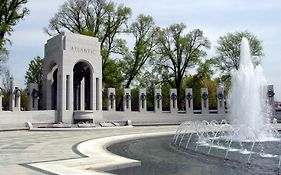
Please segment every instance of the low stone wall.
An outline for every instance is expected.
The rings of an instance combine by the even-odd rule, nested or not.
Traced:
[[[42,111],[16,111],[12,112],[10,111],[6,111],[0,112],[0,130],[6,130],[23,129],[27,129],[26,122],[37,123],[54,123],[57,116],[57,111],[53,110],[46,110]]]
[[[103,118],[95,121],[95,122],[112,121],[124,121],[131,120],[134,126],[141,125],[158,125],[179,124],[185,121],[194,120],[209,120],[207,121],[215,120],[220,121],[227,118],[227,114],[191,114],[182,112],[178,113],[164,112],[154,112],[150,111],[144,112],[140,112],[106,111],[102,111]],[[50,124],[55,123],[58,116],[57,111],[53,110],[44,110],[42,111],[16,111],[12,112],[10,111],[6,111],[0,112],[0,131],[7,130],[11,130],[28,129],[26,122],[38,124]],[[276,113],[271,118],[277,118],[278,122],[281,122],[281,111]]]
[[[185,121],[192,120],[209,120],[207,121],[215,120],[220,121],[224,119],[226,119],[226,114],[193,114],[179,113],[163,112],[159,113],[153,112],[119,112],[103,111],[103,117],[105,121],[122,121],[131,120],[133,125],[152,125],[173,124],[179,124]]]

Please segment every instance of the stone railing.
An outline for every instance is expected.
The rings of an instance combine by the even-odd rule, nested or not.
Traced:
[[[9,97],[9,111],[21,111],[21,98],[22,92],[19,87],[17,83],[11,79],[11,81],[10,88],[8,93]],[[31,111],[38,110],[38,98],[39,94],[38,89],[38,85],[33,83],[29,83],[31,84],[28,84],[28,110]],[[3,95],[4,91],[3,88],[0,87],[0,111],[2,111],[2,105],[3,107],[2,101],[4,94]]]
[[[226,113],[225,101],[226,101],[223,87],[218,87],[216,91],[217,109],[215,110],[209,110],[209,93],[208,88],[201,88],[201,110],[194,110],[193,105],[194,96],[192,88],[185,88],[185,111],[180,111],[191,114],[196,113],[207,114],[211,113],[224,114]],[[11,87],[9,91],[9,111],[20,111],[21,91],[18,86],[14,81],[11,81]],[[38,110],[38,85],[31,82],[28,86],[28,110],[31,111]],[[146,88],[140,88],[138,96],[138,102],[139,112],[147,112],[147,95]],[[176,89],[170,89],[169,95],[170,113],[178,113],[178,95]],[[154,110],[157,114],[162,112],[162,103],[163,97],[161,89],[154,89]],[[132,100],[131,89],[125,88],[123,92],[123,112],[131,112],[131,102]],[[107,97],[108,105],[107,107],[108,111],[116,111],[116,95],[115,88],[108,88],[108,93]],[[268,103],[274,107],[274,97],[275,95],[273,85],[268,85],[267,88]],[[0,113],[2,110],[2,106],[3,90],[4,89],[0,88]],[[273,114],[277,111],[273,110]]]
[[[224,89],[224,87],[217,87],[216,92],[217,110],[209,110],[209,93],[208,88],[201,88],[201,110],[194,110],[193,106],[193,102],[194,98],[193,91],[191,88],[185,88],[185,113],[194,114],[192,113],[210,114],[208,113],[224,114],[227,112],[225,104],[226,104],[226,99]],[[139,89],[138,100],[139,112],[147,112],[147,93],[145,88],[141,88],[143,89]],[[170,113],[177,113],[179,112],[177,104],[178,104],[178,97],[176,89],[170,89],[169,95],[170,109]],[[131,94],[131,89],[127,88],[123,90],[123,112],[131,112],[131,103],[132,99]],[[107,107],[108,111],[116,111],[116,99],[115,88],[109,88],[107,97],[108,103]],[[161,89],[154,89],[154,111],[160,113],[158,112],[162,112],[162,93]],[[273,85],[268,85],[267,90],[268,101],[270,105],[274,106],[274,97],[275,93],[274,92]]]

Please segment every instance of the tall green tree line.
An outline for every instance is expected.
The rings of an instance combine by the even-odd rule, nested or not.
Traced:
[[[179,103],[184,102],[184,95],[183,91],[184,87],[193,87],[207,85],[211,80],[216,84],[226,81],[227,86],[230,82],[230,72],[239,67],[239,48],[242,37],[248,37],[252,50],[252,54],[259,57],[263,55],[261,41],[257,37],[246,31],[240,32],[229,33],[219,38],[216,48],[217,52],[213,58],[206,58],[207,50],[211,47],[210,42],[201,29],[195,29],[188,31],[186,25],[181,23],[174,24],[162,29],[155,24],[153,17],[141,14],[134,20],[130,20],[132,12],[130,8],[107,0],[67,0],[60,8],[50,21],[49,26],[44,29],[47,34],[54,35],[65,31],[98,37],[101,43],[101,53],[103,60],[103,84],[104,88],[115,87],[119,93],[123,87],[133,87],[137,86],[150,87],[163,87],[176,88],[179,96]],[[123,35],[128,35],[133,43],[128,44]],[[216,69],[218,79],[214,81],[212,76]],[[197,70],[194,75],[190,75],[190,70]],[[185,77],[189,77],[188,82]]]

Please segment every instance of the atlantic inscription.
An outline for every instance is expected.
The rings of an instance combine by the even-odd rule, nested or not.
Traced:
[[[90,54],[94,54],[95,53],[93,49],[84,48],[75,46],[72,46],[71,49],[72,51],[80,53]]]

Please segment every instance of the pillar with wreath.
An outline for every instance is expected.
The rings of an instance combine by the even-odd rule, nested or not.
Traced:
[[[9,93],[9,110],[12,111],[20,111],[21,109],[21,97],[22,91],[21,91],[17,82],[16,83],[12,77],[11,80],[11,81]]]

